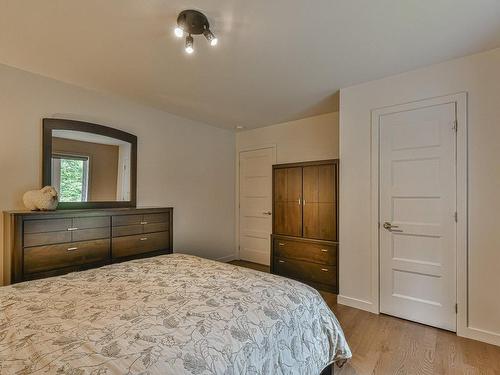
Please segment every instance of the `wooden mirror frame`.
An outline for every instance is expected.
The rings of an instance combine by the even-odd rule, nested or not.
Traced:
[[[117,139],[131,144],[130,175],[130,201],[110,201],[88,202],[59,202],[57,209],[81,209],[104,208],[125,208],[136,207],[137,185],[137,137],[129,133],[116,129],[101,125],[78,121],[63,119],[43,118],[43,157],[42,172],[43,186],[51,185],[52,163],[52,130],[70,130],[91,133]]]

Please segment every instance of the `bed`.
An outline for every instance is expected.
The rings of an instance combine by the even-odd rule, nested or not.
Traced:
[[[178,253],[116,264],[57,277],[26,282],[0,288],[0,374],[70,374],[74,375],[135,374],[279,374],[318,375],[332,363],[343,363],[352,356],[339,323],[317,291],[301,283],[281,277],[193,256]]]

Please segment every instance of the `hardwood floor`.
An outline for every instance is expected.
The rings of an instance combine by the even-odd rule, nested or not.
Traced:
[[[379,315],[337,304],[336,295],[321,291],[322,296],[338,318],[342,326],[353,354],[353,358],[341,369],[335,368],[335,375],[361,375],[376,374],[380,375],[399,374],[403,375],[430,374],[456,375],[463,374],[471,375],[476,374],[483,374],[487,375],[500,374],[500,347],[456,336],[454,333],[385,315]],[[269,267],[243,261],[233,261],[232,264],[269,272]]]
[[[245,267],[257,270],[263,272],[270,272],[270,267],[268,266],[263,265],[246,261],[242,260],[235,260],[228,263],[238,266]]]

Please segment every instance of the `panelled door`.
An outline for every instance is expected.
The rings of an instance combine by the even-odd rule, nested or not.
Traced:
[[[308,166],[303,167],[303,236],[307,238],[327,240],[336,240],[336,230],[337,226],[336,219],[336,209],[335,172],[336,164]]]
[[[275,234],[295,236],[302,236],[302,167],[292,167],[288,168],[280,168],[274,170],[275,176],[275,185],[274,183],[275,195],[274,207],[275,211],[274,224]]]
[[[272,232],[272,165],[275,163],[276,155],[274,147],[240,152],[239,156],[240,170],[239,183],[240,187],[239,230],[239,253],[240,259],[266,265],[270,264],[270,243],[269,239]]]
[[[380,308],[381,312],[456,332],[456,218],[456,133],[454,128],[456,117],[455,102],[383,115],[379,118],[380,159],[380,201]]]

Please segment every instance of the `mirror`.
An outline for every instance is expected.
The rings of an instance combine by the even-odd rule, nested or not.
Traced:
[[[53,119],[44,119],[44,157],[43,186],[50,185],[55,187],[59,195],[59,208],[78,208],[131,207],[135,206],[136,158],[137,138],[130,134],[111,128],[100,125],[69,120]]]

